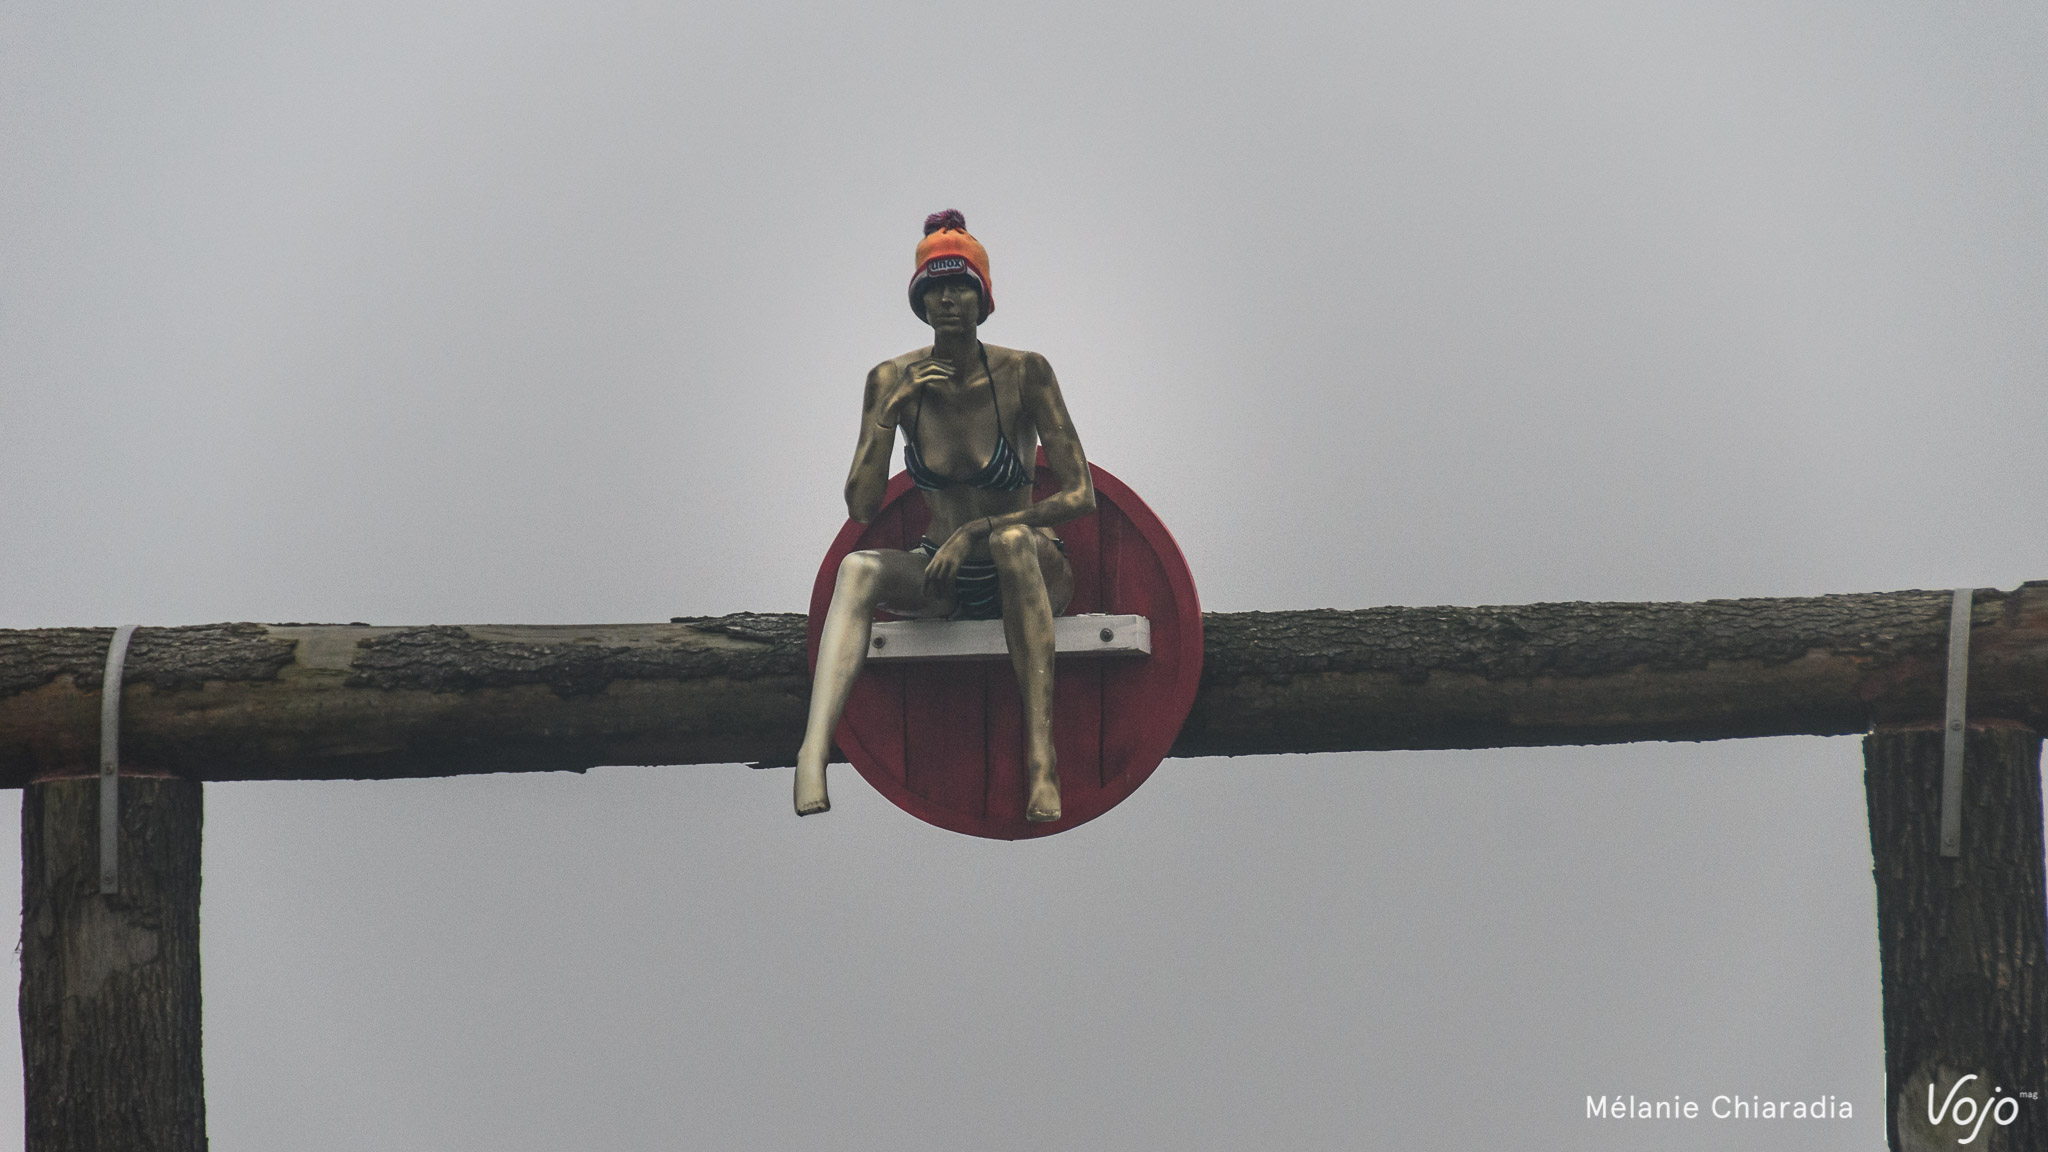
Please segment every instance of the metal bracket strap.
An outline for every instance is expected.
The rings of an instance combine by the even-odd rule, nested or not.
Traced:
[[[116,629],[109,646],[102,683],[99,790],[99,891],[103,894],[118,893],[119,775],[119,727],[123,674],[127,650],[137,625],[124,625]]]
[[[1954,591],[1950,618],[1940,826],[1941,856],[1951,858],[1959,857],[1965,758],[1966,710],[1970,630],[1973,589],[1960,587]]]

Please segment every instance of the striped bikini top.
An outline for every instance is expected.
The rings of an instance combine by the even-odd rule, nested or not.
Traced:
[[[904,449],[904,463],[914,485],[920,489],[930,491],[961,486],[997,491],[1012,491],[1030,487],[1034,481],[1034,470],[1026,467],[1018,456],[1003,430],[999,403],[996,399],[993,375],[984,346],[979,350],[984,370],[988,374],[998,433],[994,448],[987,462],[971,476],[957,480],[937,473],[926,465],[918,445],[918,429],[921,423],[923,393],[921,384],[912,424],[906,433]]]

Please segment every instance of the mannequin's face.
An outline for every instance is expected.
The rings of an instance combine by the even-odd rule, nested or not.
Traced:
[[[936,334],[972,333],[978,325],[980,310],[979,292],[972,282],[964,278],[936,280],[924,288],[922,295],[926,319]]]

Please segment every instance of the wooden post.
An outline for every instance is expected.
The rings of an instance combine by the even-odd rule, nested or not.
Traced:
[[[98,881],[98,781],[91,778],[36,782],[25,787],[22,807],[23,903],[20,1010],[25,1086],[27,1152],[204,1152],[206,1145],[201,1057],[199,926],[201,784],[191,780],[123,776],[120,791],[120,891],[102,896]]]
[[[1878,729],[1865,738],[1866,786],[1877,891],[1887,1085],[1887,1133],[1892,1152],[1953,1147],[1981,1126],[1969,1147],[1997,1151],[2048,1148],[2048,1024],[2048,907],[2045,903],[2039,734],[2021,725],[1973,725],[1967,732],[1961,856],[1944,860],[1939,850],[1943,737],[1938,729]]]

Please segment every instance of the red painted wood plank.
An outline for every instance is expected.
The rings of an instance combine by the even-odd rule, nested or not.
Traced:
[[[1069,804],[1080,805],[1076,810],[1106,810],[1107,805],[1100,802],[1105,783],[1102,770],[1102,659],[1073,659],[1060,662],[1055,668],[1054,743],[1061,777],[1063,810]]]
[[[938,808],[978,821],[986,817],[988,754],[986,702],[989,665],[978,663],[910,665],[906,679],[903,720],[906,783],[910,791]]]
[[[1136,532],[1119,532],[1117,612],[1144,615],[1152,622],[1153,658],[1142,661],[1122,661],[1105,676],[1101,709],[1110,716],[1142,716],[1152,701],[1165,693],[1177,674],[1181,640],[1171,604],[1162,604],[1165,580],[1157,559],[1149,552],[1131,544]],[[1118,724],[1105,729],[1101,757],[1105,779],[1114,779],[1134,770],[1149,771],[1152,765],[1145,763],[1153,733],[1144,724]]]

